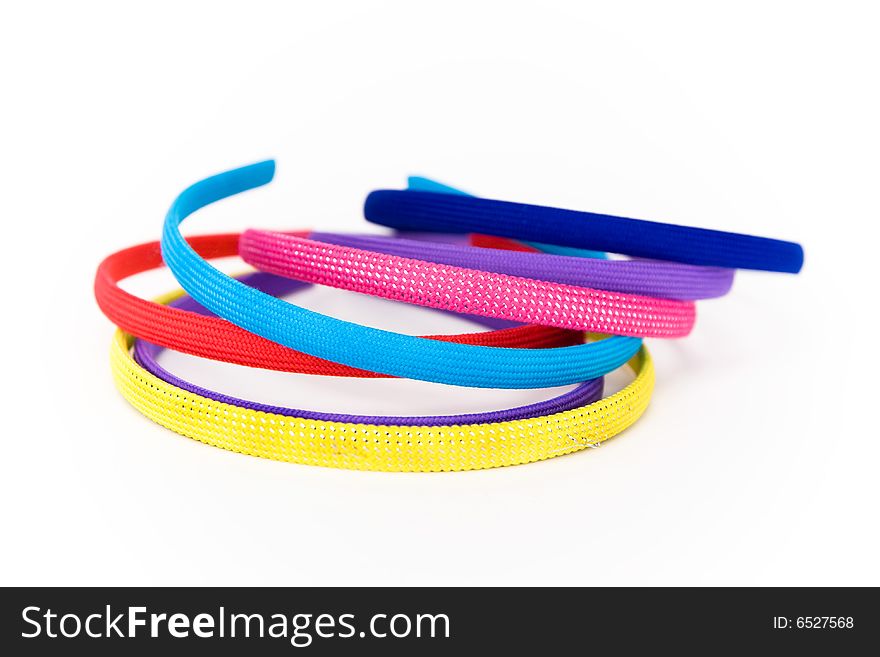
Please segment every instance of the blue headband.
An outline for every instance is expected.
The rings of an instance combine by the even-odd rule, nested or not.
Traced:
[[[536,242],[625,254],[638,257],[674,261],[688,264],[797,273],[803,264],[803,249],[796,243],[747,235],[626,218],[487,199],[445,192],[406,190],[378,190],[368,194],[363,211],[368,221],[400,230],[461,233],[472,232]]]
[[[501,349],[436,341],[379,330],[340,320],[298,307],[241,283],[216,269],[194,251],[180,233],[179,226],[190,214],[211,203],[270,182],[274,176],[275,162],[270,160],[219,174],[196,183],[180,193],[166,215],[161,242],[163,258],[183,288],[198,302],[219,316],[251,332],[298,351],[346,365],[395,376],[463,386],[495,388],[540,388],[572,384],[599,377],[623,365],[636,354],[641,344],[638,338],[616,336],[591,344],[545,349]]]

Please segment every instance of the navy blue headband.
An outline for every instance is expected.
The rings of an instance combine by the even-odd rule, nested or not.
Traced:
[[[480,233],[524,240],[624,254],[637,257],[674,261],[686,264],[797,273],[803,265],[803,249],[796,243],[741,234],[591,213],[443,193],[405,190],[378,190],[368,194],[363,211],[368,221],[400,230],[463,233]]]

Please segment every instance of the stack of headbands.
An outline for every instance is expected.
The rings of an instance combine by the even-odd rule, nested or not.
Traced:
[[[689,335],[695,320],[695,300],[723,296],[730,288],[735,268],[797,273],[804,256],[800,245],[772,239],[581,212],[477,198],[424,179],[411,178],[408,189],[374,191],[365,199],[366,220],[400,231],[407,238],[300,231],[287,233],[260,231],[183,238],[179,226],[190,214],[213,202],[272,181],[275,162],[267,161],[213,176],[191,186],[177,197],[167,214],[161,241],[128,248],[105,258],[96,272],[95,295],[102,310],[119,328],[112,342],[111,361],[116,385],[128,401],[143,414],[178,433],[224,449],[282,461],[343,468],[394,471],[452,471],[521,464],[570,453],[605,441],[634,423],[647,407],[654,385],[654,369],[642,337],[675,338]],[[156,357],[163,348],[250,367],[310,374],[355,377],[403,377],[459,386],[494,388],[540,388],[578,384],[573,390],[545,402],[485,413],[443,416],[359,416],[277,407],[230,397],[189,383],[162,368]],[[319,284],[467,315],[487,329],[473,334],[415,337],[358,325],[307,310],[281,298],[311,284]],[[121,279],[164,265],[171,269],[183,289],[150,302],[121,290]],[[208,260],[238,255],[259,271],[235,279],[212,266]],[[628,364],[635,378],[621,391],[603,398],[603,375]],[[437,233],[470,235],[470,240],[437,240]],[[628,255],[632,259],[607,259],[605,252]]]

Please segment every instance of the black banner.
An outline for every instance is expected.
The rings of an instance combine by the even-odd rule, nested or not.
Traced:
[[[5,654],[62,654],[75,649],[90,655],[119,655],[145,648],[165,655],[188,654],[201,649],[221,654],[344,654],[364,653],[436,655],[476,649],[513,650],[517,654],[541,651],[586,651],[597,648],[620,650],[668,649],[710,652],[721,648],[751,650],[846,650],[871,647],[877,637],[879,604],[874,589],[560,589],[272,588],[171,589],[167,588],[26,588],[2,590],[2,645]]]

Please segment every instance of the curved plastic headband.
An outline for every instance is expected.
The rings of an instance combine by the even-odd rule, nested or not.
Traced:
[[[498,388],[537,388],[572,384],[599,377],[621,366],[634,356],[641,345],[641,339],[630,337],[614,337],[590,344],[541,350],[499,349],[427,340],[362,326],[330,317],[298,307],[254,289],[217,270],[195,252],[180,233],[179,225],[193,212],[213,202],[270,182],[274,174],[274,161],[270,160],[220,174],[196,183],[180,194],[167,213],[161,243],[163,258],[182,286],[194,299],[219,316],[251,332],[288,347],[325,359],[363,369],[397,376],[462,386]]]
[[[488,412],[438,416],[371,416],[321,412],[263,404],[230,396],[195,385],[178,377],[164,369],[156,358],[163,348],[143,340],[135,340],[133,354],[136,362],[153,375],[176,387],[212,400],[234,405],[249,410],[317,421],[368,424],[423,426],[433,426],[503,422],[555,414],[597,402],[602,396],[604,381],[600,378],[582,383],[574,389],[550,399],[523,406]],[[277,296],[307,288],[307,284],[260,272],[244,275],[239,279],[252,286]],[[184,311],[199,313],[208,312],[190,297],[186,296],[175,298],[176,292],[163,297],[163,301],[169,301],[168,306]]]
[[[95,297],[102,311],[112,322],[130,334],[161,346],[197,356],[253,367],[310,374],[362,377],[377,377],[385,375],[353,368],[295,351],[258,336],[215,316],[209,316],[183,308],[167,306],[134,296],[120,287],[117,282],[127,277],[162,266],[159,242],[151,242],[124,249],[107,257],[98,268],[94,284]],[[575,332],[548,327],[534,326],[504,327],[504,323],[484,318],[469,318],[486,327],[502,329],[455,335],[424,336],[430,339],[496,347],[542,348],[568,346],[583,343],[582,336]],[[199,256],[210,259],[238,254],[239,234],[191,236],[186,240]],[[262,276],[258,278],[260,290],[274,296],[283,296],[294,282],[283,278]],[[249,277],[248,282],[253,285],[254,277]]]
[[[674,263],[637,260],[611,260],[528,252],[450,244],[378,236],[312,232],[308,237],[317,241],[415,259],[522,277],[611,291],[680,300],[693,300],[713,298],[724,295],[730,290],[734,275],[733,269],[701,267]]]
[[[241,258],[259,270],[307,282],[330,286],[408,303],[455,312],[568,329],[629,336],[674,338],[689,335],[695,320],[694,303],[589,288],[438,263],[420,258],[406,258],[375,251],[337,245],[283,233],[249,229],[242,234],[239,247]]]
[[[494,200],[449,193],[405,190],[380,190],[369,193],[363,210],[368,221],[400,230],[442,232],[476,232],[528,241],[591,249],[697,265],[797,273],[803,265],[803,249],[796,243],[741,234],[540,206]]]
[[[628,386],[606,398],[558,413],[508,421],[434,426],[340,423],[265,412],[215,400],[173,385],[144,370],[129,354],[133,338],[118,329],[111,345],[111,362],[115,383],[122,395],[145,416],[178,433],[204,443],[232,451],[270,459],[311,465],[366,470],[395,471],[458,471],[520,464],[556,457],[596,445],[620,433],[638,419],[649,403],[654,383],[654,369],[646,348],[642,348],[629,363],[637,376]]]

